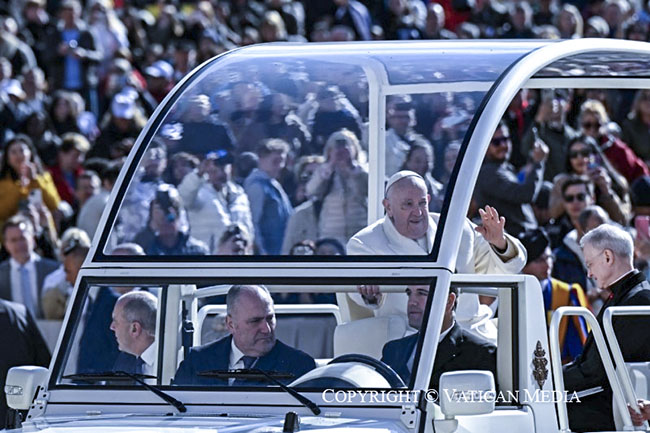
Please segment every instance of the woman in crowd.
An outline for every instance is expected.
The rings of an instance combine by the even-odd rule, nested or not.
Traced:
[[[565,172],[557,175],[554,179],[554,185],[550,198],[550,218],[559,218],[564,211],[563,201],[561,192],[562,186],[571,175],[576,175],[584,177],[591,181],[596,186],[596,203],[605,209],[612,220],[625,225],[629,217],[630,207],[627,182],[612,166],[600,150],[592,137],[582,135],[569,142]]]
[[[582,133],[595,139],[599,148],[612,165],[620,174],[624,176],[628,183],[632,183],[636,179],[641,176],[650,174],[647,166],[623,141],[611,132],[612,126],[609,115],[606,110],[605,106],[599,101],[590,98],[581,105],[578,120],[580,129]]]
[[[359,163],[359,155],[361,151],[358,139],[352,131],[345,129],[332,133],[325,144],[324,153],[326,160],[313,175],[306,187],[307,195],[316,197],[322,200],[322,206],[318,220],[319,228],[318,232],[320,237],[329,237],[337,239],[343,244],[347,243],[348,239],[367,225],[368,172]]]
[[[50,174],[45,171],[30,139],[24,135],[17,135],[6,143],[5,153],[0,170],[0,226],[10,217],[18,212],[23,201],[22,207],[26,207],[26,203],[33,202],[37,204],[43,202],[51,213],[56,210],[60,202],[60,198]]]

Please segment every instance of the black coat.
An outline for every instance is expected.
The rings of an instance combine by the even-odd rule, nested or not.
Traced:
[[[174,379],[174,385],[212,385],[223,386],[227,385],[227,380],[198,376],[199,372],[211,370],[229,370],[229,365],[232,336],[230,335],[212,343],[192,348],[187,358],[181,362]],[[304,352],[290,347],[278,340],[271,351],[256,362],[255,368],[265,371],[272,371],[293,374],[296,379],[316,367],[313,358]],[[269,385],[266,381],[263,385]]]
[[[584,390],[601,386],[605,389],[596,394],[581,399],[582,403],[574,403],[568,404],[570,426],[573,431],[614,429],[612,406],[612,392],[592,334],[590,333],[585,344],[582,355],[572,363],[564,366],[564,380],[566,390],[570,392]],[[614,318],[613,324],[618,343],[626,362],[650,361],[650,317],[646,316]],[[650,305],[650,285],[642,274],[636,271],[612,286],[613,297],[604,304],[596,318],[602,330],[602,321],[605,309],[611,306],[641,306]]]
[[[85,325],[80,340],[77,364],[77,373],[103,372],[110,371],[117,360],[119,352],[117,342],[114,334],[110,327],[112,320],[112,313],[116,302],[119,296],[112,288],[106,287],[100,289],[94,300],[88,304],[85,319]]]
[[[459,325],[455,323],[448,334],[443,339],[438,346],[429,388],[438,390],[441,375],[445,372],[463,370],[487,370],[492,372],[496,380],[496,346],[485,340],[465,330]],[[411,374],[407,367],[407,363],[415,347],[419,337],[419,332],[410,336],[388,342],[384,347],[382,353],[382,361],[392,367],[408,385]]]
[[[25,365],[34,365],[48,367],[50,360],[50,354],[46,344],[38,329],[35,321],[23,305],[11,302],[0,300],[0,347],[4,348],[0,357],[0,427],[4,428],[7,406],[4,388],[8,371],[11,367]]]

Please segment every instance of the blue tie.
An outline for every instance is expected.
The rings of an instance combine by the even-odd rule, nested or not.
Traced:
[[[257,359],[257,357],[247,356],[243,356],[241,359],[242,363],[243,361],[244,367],[245,369],[249,369],[255,362]]]
[[[144,364],[145,364],[144,360],[140,357],[138,356],[136,359],[135,365],[134,368],[134,374],[143,374],[144,372]]]
[[[30,275],[26,265],[20,266],[21,291],[22,289],[23,302],[27,309],[36,317],[36,305],[33,294],[30,279]]]

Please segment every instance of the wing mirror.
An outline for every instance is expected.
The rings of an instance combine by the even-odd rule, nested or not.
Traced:
[[[475,415],[491,413],[495,408],[496,392],[493,374],[489,371],[469,370],[465,371],[447,372],[442,375],[440,379],[440,385],[439,398],[441,410],[447,419],[462,415]]]
[[[11,368],[8,373],[5,384],[5,390],[8,406],[13,409],[20,410],[29,410],[34,397],[38,386],[44,386],[49,372],[46,368],[35,366],[21,366]]]

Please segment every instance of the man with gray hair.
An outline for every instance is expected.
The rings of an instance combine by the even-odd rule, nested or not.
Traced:
[[[276,320],[273,301],[266,287],[259,285],[233,285],[228,292],[226,300],[227,308],[226,325],[231,335],[199,347],[193,347],[180,365],[174,379],[174,385],[237,385],[244,384],[244,380],[231,378],[227,381],[223,379],[198,375],[203,371],[216,370],[254,369],[291,374],[295,379],[315,368],[315,361],[310,355],[289,346],[276,339],[275,332]],[[257,384],[248,382],[251,386]],[[279,379],[286,382],[289,380]]]
[[[141,291],[134,291],[122,295],[117,301],[113,310],[110,328],[115,334],[119,351],[133,356],[124,356],[120,354],[115,363],[113,370],[136,374],[155,375],[154,364],[156,357],[155,339],[157,308],[157,299],[152,293]]]
[[[650,305],[650,285],[642,274],[633,268],[633,239],[628,233],[619,227],[611,224],[603,224],[585,234],[580,241],[589,275],[601,289],[609,289],[611,294],[596,318],[601,328],[604,311],[611,306],[643,306]],[[565,387],[568,392],[583,391],[580,401],[567,405],[571,431],[592,431],[615,430],[612,406],[612,392],[598,351],[590,332],[582,353],[573,363],[564,366],[564,377]],[[647,331],[650,326],[650,318],[645,316],[630,318],[621,318],[614,321],[614,331],[626,362],[641,362],[650,361],[650,335]]]

